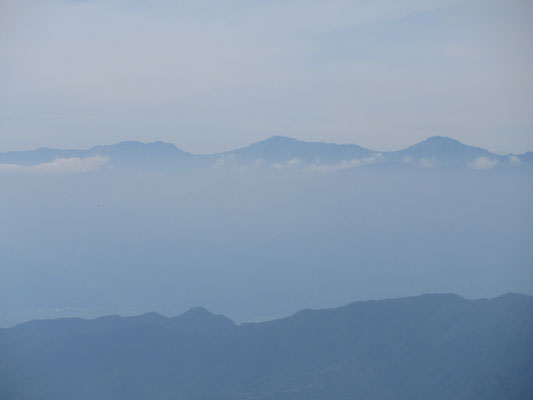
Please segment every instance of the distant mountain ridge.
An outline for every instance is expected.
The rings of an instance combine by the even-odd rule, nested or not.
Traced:
[[[531,153],[499,155],[479,147],[469,146],[449,137],[435,136],[401,150],[385,152],[371,150],[354,144],[338,144],[319,142],[308,142],[281,136],[274,136],[245,147],[226,152],[208,155],[200,155],[188,153],[171,144],[162,142],[143,143],[131,141],[112,145],[96,146],[86,150],[66,150],[43,148],[37,150],[8,152],[0,153],[0,166],[5,165],[34,166],[60,159],[76,158],[81,159],[99,156],[108,158],[110,166],[134,168],[247,168],[302,169],[321,171],[334,171],[359,167],[398,165],[425,168],[460,168],[483,169],[533,166]]]
[[[307,142],[287,137],[279,136],[275,136],[262,141],[257,142],[243,148],[227,152],[221,154],[228,155],[232,155],[248,161],[260,158],[276,162],[285,162],[297,158],[310,163],[315,162],[317,157],[326,162],[337,161],[340,159],[349,159],[370,156],[377,152],[352,144],[338,144],[319,142]]]
[[[97,156],[106,156],[119,160],[124,163],[131,162],[157,162],[174,161],[190,157],[191,155],[177,148],[175,145],[163,142],[144,143],[133,141],[127,141],[112,145],[95,146],[86,150],[66,150],[47,148],[41,148],[36,150],[8,152],[0,153],[0,163],[5,164],[32,165],[51,162],[58,158],[85,158]]]
[[[114,316],[85,320],[75,318],[29,322],[7,329],[0,329],[0,397],[4,399],[145,399],[149,398],[168,399],[344,399],[363,398],[368,400],[409,399],[459,399],[478,400],[530,398],[533,390],[533,297],[511,294],[488,300],[467,300],[457,296],[443,294],[377,301],[356,302],[336,309],[304,310],[286,318],[267,322],[237,325],[225,317],[197,308],[170,319],[154,313],[125,318]]]

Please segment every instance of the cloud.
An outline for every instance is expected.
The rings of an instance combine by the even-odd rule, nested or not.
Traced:
[[[376,153],[368,157],[365,157],[361,159],[354,158],[349,160],[343,160],[336,164],[311,164],[307,169],[312,171],[325,172],[330,172],[343,170],[361,166],[366,165],[370,165],[379,162],[383,158],[383,154],[379,153]]]
[[[249,165],[253,168],[257,168],[261,167],[264,163],[264,160],[261,158],[259,158],[255,160]]]
[[[512,165],[521,165],[522,163],[519,157],[515,155],[511,155],[509,160]]]
[[[272,166],[274,169],[281,170],[288,168],[295,167],[303,163],[303,160],[299,158],[293,158],[284,163],[273,163]]]
[[[287,163],[288,166],[295,166],[300,164],[304,161],[302,159],[298,158],[292,158],[294,159],[290,159]]]
[[[435,168],[436,164],[436,159],[422,158],[420,160],[420,165],[424,168]]]
[[[410,165],[417,166],[425,168],[435,168],[437,164],[437,159],[435,158],[422,158],[417,162],[414,160],[409,156],[405,156],[404,158],[403,156],[402,162]]]
[[[487,157],[480,157],[468,163],[469,168],[481,170],[488,169],[495,167],[499,162],[498,160],[491,159]]]
[[[109,157],[97,155],[92,157],[82,158],[73,157],[71,158],[58,158],[51,162],[43,163],[35,165],[29,166],[14,164],[0,164],[0,171],[5,172],[17,172],[43,174],[66,173],[85,173],[99,170],[108,163]]]
[[[402,160],[402,162],[412,165],[415,165],[415,163],[413,159],[409,156],[405,156]]]
[[[233,154],[222,154],[215,160],[212,166],[214,168],[221,168],[235,163],[235,155]]]

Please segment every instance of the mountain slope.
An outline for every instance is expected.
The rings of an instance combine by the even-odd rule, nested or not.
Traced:
[[[533,318],[533,297],[509,294],[495,299],[470,301],[453,295],[429,295],[393,300],[358,302],[341,308],[315,311],[306,310],[281,320],[237,326],[225,317],[214,315],[203,309],[194,309],[179,317],[166,318],[153,313],[131,318],[109,317],[88,321],[73,319],[31,322],[0,331],[0,348],[3,355],[0,365],[0,397],[8,399],[144,399],[148,398],[171,399],[429,399],[525,399],[533,393]]]

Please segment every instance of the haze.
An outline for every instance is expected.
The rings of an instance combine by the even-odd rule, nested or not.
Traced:
[[[2,255],[1,304],[4,326],[30,319],[69,316],[130,315],[152,310],[173,316],[198,304],[241,321],[256,321],[287,315],[305,307],[321,308],[361,300],[434,293],[455,293],[469,298],[492,297],[511,292],[533,294],[532,243],[533,180],[530,166],[513,162],[488,169],[416,167],[413,162],[369,165],[349,163],[347,168],[310,169],[302,165],[283,161],[284,169],[263,162],[264,167],[244,169],[234,162],[223,166],[216,157],[205,168],[163,167],[135,157],[121,168],[110,163],[87,170],[85,163],[92,159],[58,159],[46,168],[26,166],[21,169],[0,169],[2,183],[0,249]]]

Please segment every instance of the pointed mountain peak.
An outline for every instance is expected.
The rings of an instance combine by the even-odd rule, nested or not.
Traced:
[[[182,314],[173,318],[174,322],[180,324],[184,324],[188,326],[195,327],[202,326],[206,327],[225,326],[235,326],[234,322],[228,318],[222,315],[217,315],[212,313],[206,309],[202,307],[195,307]]]
[[[440,136],[434,136],[395,153],[398,156],[403,157],[402,160],[408,160],[412,163],[420,163],[425,167],[424,163],[431,166],[444,166],[465,167],[467,163],[482,157],[489,159],[497,159],[498,156],[482,148],[466,145],[457,140],[448,137]]]
[[[424,147],[438,149],[451,148],[470,147],[457,140],[449,137],[443,136],[432,136],[423,141],[410,146],[410,148],[420,147]]]
[[[213,316],[215,315],[206,309],[206,308],[198,306],[190,309],[180,316],[194,317],[198,317]]]

